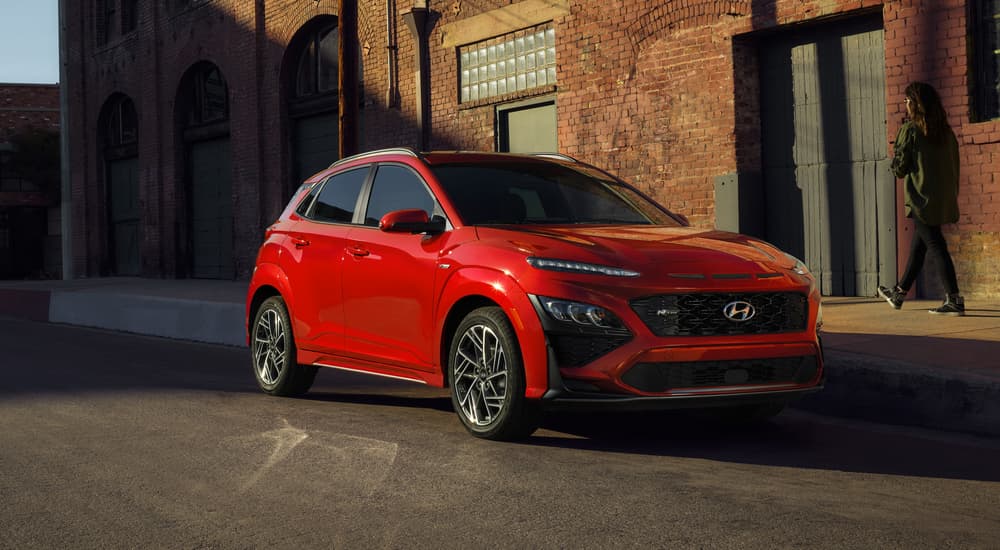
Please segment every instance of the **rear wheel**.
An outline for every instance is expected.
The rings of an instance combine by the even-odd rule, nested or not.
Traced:
[[[508,319],[499,307],[483,307],[469,313],[459,326],[453,338],[449,354],[448,370],[453,406],[466,429],[477,437],[496,440],[511,440],[527,437],[537,428],[540,417],[539,403],[525,398],[525,378],[522,360],[516,337]]]
[[[273,296],[264,301],[255,314],[252,329],[251,347],[253,368],[258,385],[266,393],[279,396],[294,396],[306,393],[314,381],[318,368],[314,366],[298,365],[296,352],[289,314],[281,297]]]

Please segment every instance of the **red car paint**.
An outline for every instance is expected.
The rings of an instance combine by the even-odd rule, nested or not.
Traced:
[[[452,313],[470,301],[500,306],[514,328],[524,367],[525,397],[559,403],[608,402],[670,406],[755,395],[782,398],[821,388],[823,367],[819,336],[820,294],[812,276],[791,258],[761,240],[725,232],[694,228],[664,210],[662,225],[541,223],[468,223],[438,177],[437,167],[457,164],[528,167],[552,165],[595,173],[596,169],[570,160],[484,153],[412,153],[390,149],[347,159],[309,179],[270,228],[258,256],[247,299],[248,326],[253,321],[256,307],[268,296],[281,295],[290,314],[299,364],[337,367],[445,387],[447,355],[456,322]],[[440,232],[392,232],[358,222],[322,223],[308,219],[296,211],[329,177],[364,166],[403,166],[418,175],[435,199],[448,227]],[[797,329],[763,333],[657,336],[640,317],[631,301],[657,295],[742,295],[771,293],[805,297],[805,321]],[[581,365],[558,365],[554,341],[542,325],[553,325],[530,297],[554,298],[598,306],[620,318],[629,334],[625,342]],[[666,364],[724,362],[804,356],[815,362],[806,379],[748,382],[747,369],[723,366],[725,383],[652,391],[636,388],[625,380],[628,371],[640,363]],[[632,277],[541,269],[528,264],[529,256],[632,270],[640,274]],[[666,318],[674,314],[670,308],[660,308],[654,315]],[[388,222],[416,219],[403,213]]]

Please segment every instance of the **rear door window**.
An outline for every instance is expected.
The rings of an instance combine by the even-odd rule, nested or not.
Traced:
[[[360,193],[370,171],[369,167],[365,167],[334,175],[326,181],[308,212],[306,216],[317,221],[337,223],[349,223],[353,221]]]

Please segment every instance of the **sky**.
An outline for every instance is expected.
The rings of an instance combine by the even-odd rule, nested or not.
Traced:
[[[0,83],[57,83],[59,79],[58,13],[58,0],[0,0]]]

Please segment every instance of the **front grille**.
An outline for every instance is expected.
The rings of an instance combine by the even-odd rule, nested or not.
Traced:
[[[701,293],[658,295],[636,299],[630,302],[631,307],[651,331],[658,336],[699,336],[765,334],[800,331],[805,330],[808,317],[808,298],[803,294],[791,292],[778,293]],[[726,305],[734,302],[748,302],[754,307],[755,315],[747,321],[738,322],[728,319],[723,312]]]
[[[571,335],[549,334],[549,340],[554,349],[559,366],[564,367],[577,367],[582,366],[615,349],[626,343],[630,339],[624,336],[620,337],[593,335]]]
[[[629,385],[644,392],[657,393],[682,388],[698,388],[751,385],[777,383],[807,383],[815,377],[817,369],[817,361],[815,355],[795,357],[717,361],[642,363],[636,364],[623,375],[622,380]]]

